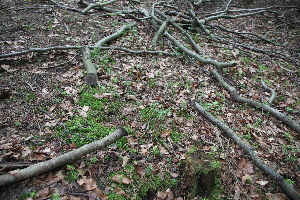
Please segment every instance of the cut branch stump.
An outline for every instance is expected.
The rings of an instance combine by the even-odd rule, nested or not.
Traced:
[[[216,181],[215,181],[219,173],[219,168],[212,165],[213,161],[208,155],[201,152],[196,151],[196,152],[186,154],[185,166],[183,168],[183,172],[184,176],[183,178],[188,185],[187,185],[189,196],[188,198],[191,199],[195,198],[197,196],[209,198],[216,187]]]
[[[97,72],[96,68],[91,59],[91,52],[89,48],[88,47],[84,47],[82,48],[83,58],[83,63],[85,68],[87,72],[87,77],[86,75],[85,80],[86,84],[91,85],[96,85],[98,80],[97,73]]]

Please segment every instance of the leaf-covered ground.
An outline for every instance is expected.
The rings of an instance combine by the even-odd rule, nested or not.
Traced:
[[[78,147],[92,140],[101,138],[122,125],[130,135],[107,148],[89,155],[77,162],[42,175],[2,189],[0,199],[14,199],[32,195],[36,199],[88,199],[94,197],[101,199],[184,199],[188,196],[186,183],[181,179],[182,173],[180,166],[185,159],[185,154],[192,150],[207,153],[220,163],[221,169],[213,199],[286,199],[277,185],[251,162],[240,148],[223,135],[221,131],[199,115],[192,105],[193,100],[197,102],[228,125],[244,140],[254,147],[263,161],[283,176],[299,191],[300,187],[300,158],[299,135],[267,113],[233,101],[229,94],[209,73],[210,67],[195,63],[180,53],[173,57],[158,55],[136,55],[114,50],[93,52],[93,60],[98,67],[99,85],[95,87],[89,87],[84,84],[84,72],[80,50],[42,52],[32,53],[22,56],[0,60],[1,65],[0,84],[1,95],[0,106],[0,163],[17,162],[34,163],[47,160]],[[101,16],[106,13],[95,11],[87,15],[66,11],[55,7],[47,1],[8,1],[1,1],[0,36],[1,54],[24,50],[33,47],[46,47],[62,45],[93,45],[101,39],[113,33],[126,23],[131,23],[136,20],[117,15]],[[263,61],[258,53],[250,56],[236,50],[218,49],[200,35],[195,35],[206,57],[226,62],[237,62],[238,66],[227,70],[224,77],[246,97],[263,102],[268,100],[270,94],[263,89],[260,83],[261,79],[278,93],[274,107],[300,122],[300,78],[299,67],[287,62]],[[137,25],[109,45],[114,46],[124,46],[131,49],[147,49],[156,31],[146,21]],[[255,19],[256,31],[262,35],[279,25],[272,21],[266,23],[261,19]],[[242,23],[245,29],[254,29],[247,22],[247,18],[225,21],[238,29]],[[173,53],[170,42],[162,39],[156,49]],[[76,1],[59,1],[71,7],[81,7]],[[3,165],[0,170],[2,174],[17,168]],[[288,41],[298,49],[299,36]],[[299,30],[284,26],[287,34]],[[125,7],[130,5],[127,1],[114,4]],[[265,48],[264,44],[257,43],[257,47]]]

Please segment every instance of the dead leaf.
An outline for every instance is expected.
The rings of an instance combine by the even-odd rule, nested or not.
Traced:
[[[9,65],[2,64],[1,67],[2,68],[6,71],[9,72],[13,72],[17,70],[18,69],[11,69]]]
[[[169,187],[165,192],[166,195],[167,193],[167,200],[173,200],[174,199],[174,195],[171,189]]]
[[[165,155],[170,153],[164,148],[165,147],[159,146],[159,149],[161,154],[165,154]]]
[[[124,156],[123,159],[122,167],[124,168],[127,164],[130,159],[128,156]]]
[[[126,184],[130,184],[131,180],[127,177],[123,175],[115,175],[109,179],[111,179],[111,180],[119,183]]]
[[[115,193],[121,195],[125,196],[126,194],[124,190],[118,187],[114,188]]]
[[[168,195],[163,192],[159,191],[158,191],[156,195],[157,197],[161,199],[165,199],[167,196]]]
[[[69,100],[65,101],[64,102],[60,104],[60,107],[64,110],[70,112],[72,111],[72,102]]]
[[[40,199],[46,197],[50,195],[50,188],[48,187],[45,188],[37,192],[35,196],[36,199]]]
[[[71,87],[65,87],[65,90],[67,94],[70,94],[75,95],[79,92],[77,90]]]
[[[236,172],[238,177],[240,177],[246,174],[253,174],[254,172],[253,165],[250,161],[243,158],[242,157],[239,163],[238,162],[237,172]]]
[[[79,115],[83,117],[87,117],[87,111],[89,110],[89,106],[83,106],[82,110],[79,112]]]
[[[171,177],[176,178],[179,176],[178,174],[174,173],[170,173]]]
[[[95,180],[91,178],[87,178],[86,176],[82,176],[82,178],[77,180],[77,183],[82,186],[85,190],[93,190],[97,188],[97,184]]]
[[[107,200],[109,197],[102,192],[103,191],[98,188],[94,189],[93,191],[89,191],[88,194],[92,196],[100,198],[102,200]]]
[[[53,127],[57,125],[57,121],[55,120],[51,120],[53,121],[46,122],[45,125],[47,127]]]
[[[295,100],[291,98],[287,98],[286,101],[287,104],[292,104],[296,101]]]
[[[242,183],[245,184],[248,182],[246,181],[251,181],[252,179],[250,175],[248,174],[244,174],[246,175],[242,176]]]
[[[287,200],[287,197],[282,193],[278,193],[274,194],[270,193],[266,193],[266,195],[268,199],[269,200]]]
[[[93,95],[96,99],[99,99],[108,98],[106,99],[110,98],[111,94],[112,93],[105,93],[101,94],[97,93]]]
[[[194,140],[197,140],[201,139],[200,135],[194,134],[190,137]]]
[[[29,159],[31,161],[44,161],[46,157],[44,154],[37,154],[35,153],[31,155],[30,154]]]
[[[262,186],[264,186],[270,182],[268,181],[257,181],[256,183]]]
[[[137,173],[141,176],[143,176],[147,173],[146,172],[145,168],[140,165],[135,165],[135,169]]]
[[[89,110],[89,106],[83,106],[82,110],[86,112]]]
[[[142,154],[146,154],[148,151],[153,145],[153,143],[148,144],[140,145],[141,151]]]
[[[171,130],[169,129],[167,130],[163,132],[162,131],[161,137],[166,138],[164,137],[169,137],[171,132]]]
[[[186,123],[186,125],[190,127],[193,126],[194,122],[193,123],[193,119],[189,119]]]

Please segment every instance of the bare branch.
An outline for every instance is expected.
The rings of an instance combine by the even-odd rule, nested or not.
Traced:
[[[66,153],[47,161],[30,166],[24,169],[18,170],[13,171],[8,174],[2,175],[0,177],[0,186],[6,186],[16,182],[20,181],[39,175],[47,172],[58,167],[71,163],[84,156],[95,151],[106,147],[111,144],[115,142],[127,134],[126,129],[120,128],[115,131],[109,135],[100,140],[87,144],[81,147],[70,152]]]
[[[108,5],[117,1],[119,0],[112,0],[107,2],[95,4],[93,3],[88,4],[88,6],[81,12],[84,14],[85,14],[90,10],[94,8],[100,8],[100,9],[104,6]]]
[[[272,169],[261,160],[257,155],[254,148],[241,140],[234,132],[233,130],[213,116],[197,103],[195,102],[194,106],[199,113],[220,129],[231,139],[240,147],[241,147],[250,158],[256,165],[256,166],[264,172],[271,176],[271,178],[275,180],[280,186],[281,188],[287,196],[294,200],[299,200],[300,198],[300,194],[293,188],[291,184],[289,184],[285,181],[284,177]]]
[[[213,70],[211,72],[219,82],[220,83],[229,91],[234,100],[239,101],[237,102],[245,103],[255,108],[260,108],[268,112],[278,119],[285,123],[287,125],[298,133],[300,134],[300,124],[295,121],[288,116],[273,108],[268,105],[261,103],[242,97],[238,94],[236,89],[232,86],[225,82],[225,81],[223,78],[217,71]]]
[[[261,81],[261,83],[264,89],[265,89],[271,93],[271,96],[268,102],[271,106],[272,105],[276,97],[276,93],[275,90],[267,86],[264,81]]]
[[[85,79],[86,84],[91,85],[96,85],[98,80],[96,67],[94,65],[91,58],[91,53],[89,48],[88,47],[84,47],[83,49],[82,47],[82,53],[83,63],[85,68],[87,72]]]
[[[123,26],[117,31],[115,33],[108,36],[102,39],[95,44],[96,47],[100,46],[104,46],[102,45],[106,44],[111,41],[116,39],[116,38],[120,37],[120,36],[126,29],[130,29],[131,27],[135,26],[135,24],[131,24],[129,25],[125,25]]]
[[[168,25],[170,21],[170,20],[169,16],[162,24],[161,26],[153,38],[152,43],[151,43],[153,47],[155,47],[159,38],[161,37],[162,34],[163,36],[164,31],[165,33],[166,28]]]
[[[64,6],[60,4],[53,0],[47,0],[53,3],[60,8],[67,10],[69,10],[77,12],[81,12],[81,10],[74,8]]]
[[[217,70],[221,72],[223,68],[231,67],[236,66],[237,63],[227,63],[219,62],[215,60],[210,59],[206,59],[202,57],[198,54],[190,50],[168,33],[168,31],[165,31],[165,37],[166,35],[168,39],[183,52],[199,61],[200,62],[204,64],[211,64],[215,66],[216,66]],[[153,15],[152,14],[152,18],[156,21],[150,20],[148,21],[153,25],[157,27],[156,23],[162,23],[164,22]],[[150,16],[149,13],[145,10],[142,11],[145,16],[148,17]]]
[[[63,50],[76,49],[80,49],[84,47],[85,46],[53,46],[55,47],[41,48],[30,48],[30,49],[19,52],[17,52],[5,54],[0,55],[0,59],[5,58],[12,57],[16,56],[23,55],[34,52],[45,52],[55,50]],[[130,53],[139,54],[153,54],[173,56],[176,54],[162,51],[157,51],[139,50],[134,50],[128,49],[124,47],[110,47],[92,46],[87,46],[92,49],[94,48],[98,48],[104,50],[119,50]]]
[[[200,47],[199,47],[189,34],[181,27],[179,25],[172,21],[170,21],[170,24],[181,32],[189,41],[196,51],[198,53],[202,52],[201,51]],[[163,13],[156,9],[155,8],[155,13],[156,13],[165,18],[167,18],[167,16]]]

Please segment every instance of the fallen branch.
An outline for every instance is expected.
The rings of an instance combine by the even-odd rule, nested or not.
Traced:
[[[264,81],[261,81],[261,83],[264,89],[265,89],[271,93],[271,96],[268,102],[271,106],[272,105],[276,97],[276,93],[275,90],[267,86]]]
[[[85,68],[87,72],[87,77],[86,75],[85,80],[86,84],[91,85],[96,85],[98,80],[96,67],[95,66],[92,61],[91,57],[91,53],[89,48],[87,47],[85,47],[82,49],[83,53],[83,63]],[[99,47],[104,45],[111,41],[116,39],[122,35],[125,30],[135,25],[126,25],[122,26],[119,30],[112,34],[102,39],[95,44],[96,47]]]
[[[117,31],[115,33],[108,36],[102,39],[95,44],[96,47],[99,47],[104,45],[111,41],[116,39],[121,36],[123,32],[127,29],[131,28],[132,27],[136,25],[134,24],[128,24],[130,25],[125,25],[123,26]]]
[[[85,14],[90,10],[97,7],[101,9],[103,6],[108,5],[117,1],[119,0],[112,0],[108,2],[93,4],[95,3],[91,3],[81,12],[84,14]]]
[[[213,116],[197,103],[196,104],[196,101],[194,106],[199,113],[220,129],[231,139],[240,147],[241,147],[254,163],[255,163],[257,167],[267,174],[278,183],[281,188],[286,195],[293,200],[298,200],[300,199],[300,195],[292,186],[292,185],[286,182],[283,176],[282,176],[267,165],[256,155],[255,150],[253,147],[244,142],[235,134],[233,130],[232,130],[226,125]]]
[[[16,56],[23,55],[34,52],[45,52],[55,50],[60,50],[79,49],[86,47],[84,46],[52,46],[54,47],[42,48],[30,48],[30,49],[18,52],[11,53],[5,54],[0,55],[0,59],[5,58],[12,57]],[[122,47],[107,47],[91,46],[87,46],[87,47],[91,49],[98,48],[102,50],[118,50],[130,53],[139,54],[158,54],[170,56],[174,56],[176,54],[162,51],[157,51],[139,50],[133,50]]]
[[[53,3],[60,8],[67,10],[69,10],[77,12],[81,12],[81,10],[75,8],[69,7],[65,7],[67,6],[62,5],[59,3],[53,0],[47,0]]]
[[[81,12],[84,14],[86,14],[89,10],[94,9],[102,10],[104,11],[111,12],[117,14],[130,14],[138,12],[137,10],[121,10],[109,8],[104,7],[104,6],[114,2],[114,0],[107,2],[106,2],[102,4],[94,4],[90,5],[90,3],[86,1],[82,0],[80,0],[80,2],[79,3],[83,5],[88,6]]]
[[[255,108],[261,108],[265,111],[269,112],[271,114],[275,117],[283,122],[298,133],[300,134],[300,124],[295,121],[288,116],[275,109],[268,105],[261,103],[242,97],[238,94],[236,89],[232,86],[225,82],[225,81],[223,78],[217,71],[213,70],[211,72],[219,82],[220,83],[229,91],[234,100],[239,101],[237,102],[245,103]]]
[[[0,186],[6,186],[14,183],[20,181],[36,176],[43,174],[49,171],[59,167],[73,162],[88,154],[100,149],[104,148],[120,139],[122,137],[127,135],[126,129],[120,128],[109,135],[105,137],[100,140],[87,144],[81,147],[70,152],[66,153],[47,161],[33,165],[24,169],[12,171],[7,174],[0,176]]]
[[[223,68],[232,67],[233,67],[237,65],[237,63],[229,63],[219,62],[215,60],[210,59],[206,59],[201,56],[198,54],[190,50],[186,47],[180,42],[176,39],[167,31],[165,31],[164,34],[169,40],[183,52],[190,56],[194,58],[198,61],[204,64],[210,64],[216,66],[216,67],[220,72]],[[149,21],[152,25],[158,28],[157,23],[161,24],[164,22],[153,15],[151,15],[152,18]],[[150,17],[150,14],[144,9],[141,11],[146,17]],[[154,14],[154,11],[153,12]]]
[[[173,21],[169,19],[169,23],[174,27],[180,31],[189,41],[194,48],[197,53],[201,53],[202,52],[201,49],[196,43],[193,39],[183,28]],[[168,19],[168,16],[167,16],[162,12],[156,9],[155,8],[155,13],[156,13],[165,18]]]
[[[153,47],[155,47],[159,38],[161,37],[162,34],[163,36],[164,31],[165,33],[166,28],[168,25],[170,21],[170,18],[167,18],[161,26],[155,35],[152,40],[152,43],[151,43]]]
[[[85,79],[86,84],[91,85],[96,85],[98,80],[96,67],[94,65],[91,58],[91,52],[89,48],[87,47],[83,47],[82,50],[83,64],[87,72]]]

